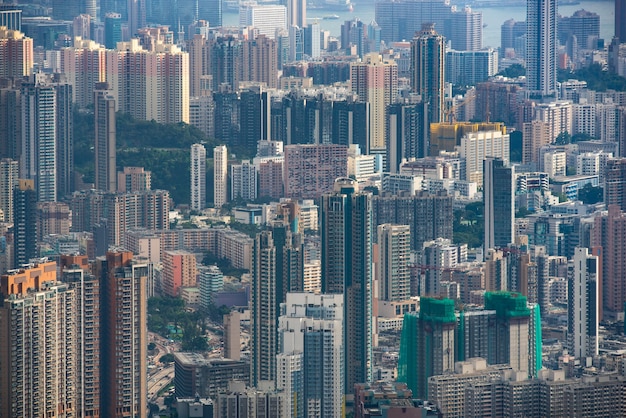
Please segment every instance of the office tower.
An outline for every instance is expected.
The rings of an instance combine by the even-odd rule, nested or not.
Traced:
[[[484,184],[483,169],[483,161],[488,157],[499,158],[508,163],[510,159],[510,135],[498,130],[483,130],[485,131],[469,132],[461,137],[461,143],[459,149],[461,158],[465,160],[465,180],[475,182],[480,186]]]
[[[70,21],[80,14],[81,10],[81,2],[77,1],[73,1],[69,2],[62,0],[52,0],[52,18],[57,20],[61,20]]]
[[[106,256],[97,258],[94,273],[100,282],[101,340],[100,348],[101,416],[112,417],[132,417],[144,414],[147,409],[147,295],[148,265],[136,262],[131,252],[121,251],[119,252],[107,252]]]
[[[422,96],[422,100],[428,104],[428,122],[433,123],[444,122],[444,96],[445,64],[445,38],[436,32],[433,24],[423,24],[421,32],[411,40],[411,85],[412,91]]]
[[[63,48],[61,51],[61,72],[65,74],[68,82],[72,86],[73,94],[73,102],[82,108],[94,103],[94,98],[93,91],[97,88],[97,84],[105,81],[105,51],[104,47],[88,39],[74,38],[74,43],[72,47]]]
[[[483,190],[485,225],[484,247],[485,251],[491,248],[505,247],[509,244],[514,242],[515,190],[515,172],[514,167],[507,167],[503,159],[499,158],[487,157],[484,161],[484,173],[483,171],[484,185]]]
[[[151,190],[151,171],[145,171],[143,167],[124,167],[122,172],[117,172],[117,192],[125,193],[126,192],[134,192]]]
[[[622,0],[615,0],[615,14],[614,12],[615,20],[615,36],[619,41],[619,43],[626,43],[626,1]]]
[[[75,292],[74,305],[76,331],[74,335],[76,343],[75,347],[76,359],[75,367],[76,373],[76,382],[75,386],[76,396],[75,410],[80,411],[79,416],[88,417],[98,417],[100,409],[100,367],[99,363],[100,343],[100,283],[98,279],[83,268],[70,261],[72,257],[62,256],[60,261],[67,266],[62,269],[61,281],[69,286]]]
[[[530,97],[556,96],[558,46],[557,31],[557,0],[535,0],[527,3],[526,34],[526,66],[527,70],[526,81],[526,88]]]
[[[571,17],[559,16],[558,25],[558,37],[562,45],[566,45],[570,37],[574,36],[579,49],[596,49],[598,41],[600,37],[600,16],[595,13],[582,9],[574,12]]]
[[[59,416],[59,411],[71,415],[78,411],[76,401],[76,356],[74,338],[76,327],[77,314],[74,310],[76,294],[65,284],[58,283],[56,275],[56,263],[52,262],[25,265],[24,268],[1,277],[1,295],[3,302],[0,308],[0,393],[0,414],[7,417],[28,416]]]
[[[263,83],[269,88],[276,88],[278,83],[278,69],[277,44],[275,40],[264,35],[260,35],[253,39],[242,42],[242,76],[241,81],[247,81]]]
[[[91,17],[87,14],[80,14],[73,19],[72,32],[74,38],[79,37],[82,39],[88,40],[91,39]]]
[[[350,100],[338,101],[333,103],[332,116],[332,143],[342,145],[347,147],[351,144],[357,144],[361,150],[365,151],[370,143],[370,104],[366,102],[354,101]]]
[[[129,33],[131,38],[137,34],[138,29],[142,28],[146,26],[146,0],[128,0],[127,12],[128,14],[128,27]]]
[[[227,149],[225,145],[221,145],[214,148],[213,152],[214,158],[214,207],[219,208],[228,201],[227,185],[228,167],[228,160]]]
[[[344,295],[344,360],[345,364],[344,393],[351,393],[356,382],[371,382],[373,361],[372,353],[373,335],[372,312],[372,210],[371,195],[359,191],[358,184],[355,180],[340,178],[335,181],[333,192],[322,195],[321,219],[322,249],[321,263],[322,267],[322,293],[340,293]]]
[[[429,127],[427,121],[428,104],[424,102],[416,103],[396,103],[389,105],[387,113],[387,171],[393,173],[397,173],[402,162],[415,158],[422,158],[428,155],[429,150],[428,139]]]
[[[297,199],[313,199],[333,190],[335,178],[347,177],[347,147],[333,144],[321,145],[289,145],[285,146],[284,176],[285,180],[285,196]]]
[[[178,352],[174,354],[174,380],[177,397],[193,397],[197,396],[204,397],[216,398],[219,393],[227,390],[229,381],[236,380],[242,381],[247,383],[249,380],[249,365],[243,361],[238,361],[231,359],[207,359],[201,353],[183,352]],[[237,339],[239,343],[239,336]]]
[[[344,340],[343,331],[343,316],[344,312],[343,295],[339,294],[327,295],[323,294],[287,293],[285,302],[281,304],[278,330],[279,336],[279,353],[277,357],[278,368],[277,389],[282,389],[287,393],[285,405],[290,417],[308,417],[312,416],[337,417],[342,415],[343,403],[343,372],[344,368],[343,359]]]
[[[189,252],[183,251],[163,251],[161,261],[163,266],[162,275],[162,289],[163,293],[171,297],[178,297],[180,293],[180,289],[186,287],[196,287],[196,277],[198,274],[195,255]]]
[[[495,339],[496,353],[495,364],[508,364],[516,371],[522,372],[532,378],[537,376],[537,372],[542,368],[542,346],[540,310],[538,304],[529,304],[526,297],[518,293],[501,291],[503,292],[486,292],[484,309],[496,311]]]
[[[423,191],[413,196],[395,196],[381,195],[373,197],[373,207],[374,225],[379,225],[384,223],[405,224],[410,225],[411,251],[421,251],[424,242],[435,240],[438,238],[453,239],[452,223],[453,219],[453,196],[443,191],[433,194]]]
[[[122,42],[122,18],[121,14],[117,13],[110,12],[105,15],[104,23],[104,27],[105,47],[108,49],[115,49],[118,42]]]
[[[386,154],[386,108],[395,101],[398,87],[398,66],[393,60],[384,59],[379,53],[372,53],[365,56],[362,61],[351,64],[350,69],[351,73],[350,80],[352,91],[357,94],[359,101],[370,103],[370,143],[362,150],[366,154]]]
[[[289,55],[288,60],[289,62],[300,61],[304,60],[304,52],[305,44],[304,40],[305,36],[304,28],[297,26],[291,26],[289,29]]]
[[[403,322],[398,368],[398,381],[406,383],[408,388],[412,390],[414,397],[421,399],[428,399],[428,378],[454,370],[455,354],[456,350],[455,339],[456,318],[454,308],[454,301],[450,299],[436,299],[428,297],[422,297],[420,301],[420,311],[416,314],[405,314]]]
[[[320,38],[321,40],[320,31],[320,24],[317,22],[313,22],[304,28],[305,33],[304,48],[304,54],[313,59],[317,59],[321,56]]]
[[[94,149],[95,159],[95,189],[111,192],[115,192],[117,188],[116,177],[116,100],[109,89],[107,83],[98,83],[94,92],[94,105],[95,139]]]
[[[213,91],[217,92],[219,87],[225,84],[229,86],[232,90],[237,89],[238,85],[242,77],[242,61],[240,57],[242,53],[242,41],[230,35],[228,36],[218,37],[213,44],[211,52],[211,69],[210,73],[213,78]]]
[[[15,188],[18,184],[18,172],[19,165],[17,161],[7,158],[5,159],[0,159],[0,212],[2,215],[0,219],[4,222],[12,224],[14,218],[13,213],[14,191]]]
[[[0,25],[0,77],[7,78],[19,78],[31,75],[34,63],[33,46],[33,40],[22,33],[15,29],[9,29],[5,26]]]
[[[37,214],[37,194],[35,190],[33,180],[18,179],[18,185],[14,188],[13,195],[14,246],[14,254],[13,267],[18,267],[29,262],[33,258],[37,257],[37,224],[36,220]]]
[[[276,30],[285,30],[288,28],[287,23],[287,8],[283,5],[268,5],[247,4],[239,8],[239,26],[244,27],[253,27],[258,30],[259,35],[264,35],[273,40],[275,39]]]
[[[235,164],[231,165],[231,199],[255,200],[257,196],[257,174],[255,166],[248,160],[244,160],[239,164]]]
[[[231,311],[230,313],[223,316],[224,334],[224,358],[239,361],[241,354],[241,314],[237,311]]]
[[[264,231],[258,234],[255,240],[253,252],[251,299],[251,383],[256,386],[261,380],[276,380],[277,376],[276,361],[276,355],[279,351],[278,338],[278,320],[280,313],[280,304],[284,302],[288,291],[302,291],[303,282],[301,236],[290,229],[286,223],[277,223],[268,231]]]
[[[577,248],[574,257],[568,264],[568,346],[570,354],[578,358],[597,357],[599,350],[599,315],[601,274],[599,262],[599,257],[589,254],[588,248]]]
[[[286,4],[287,10],[287,27],[297,26],[302,28],[307,26],[308,22],[306,17],[307,7],[306,0],[283,0]]]
[[[496,49],[489,48],[478,51],[463,51],[449,50],[446,52],[445,67],[445,81],[455,85],[465,86],[470,85],[474,85],[486,81],[491,77],[498,73],[498,53]]]
[[[378,230],[377,236],[379,249],[376,263],[378,271],[378,278],[380,285],[380,289],[378,293],[379,300],[390,301],[401,301],[409,299],[410,295],[410,271],[409,267],[410,249],[410,227],[406,225],[383,224],[377,226]]]
[[[213,304],[217,293],[223,289],[224,281],[224,276],[220,269],[216,266],[200,266],[198,270],[198,277],[197,281],[200,294],[200,304],[202,308],[208,311]]]
[[[17,5],[13,4],[0,4],[0,26],[3,26],[10,30],[21,31],[22,15],[22,10]]]
[[[199,3],[199,18],[207,20],[211,28],[212,27],[222,27],[223,0],[213,0],[215,1],[205,2],[202,4]]]
[[[351,48],[356,46],[356,55],[363,57],[366,53],[375,51],[368,51],[367,25],[357,18],[345,22],[341,27],[341,48],[352,54]]]
[[[244,148],[253,150],[256,149],[259,141],[272,139],[271,134],[271,96],[270,92],[260,86],[253,86],[240,91],[239,98],[240,115],[239,119],[240,131],[238,143]]]
[[[526,22],[517,22],[510,18],[501,25],[501,42],[500,53],[501,57],[508,57],[511,52],[516,54],[520,52],[523,57],[525,51],[516,51],[516,45],[518,38],[522,37],[526,35]]]
[[[550,133],[550,125],[539,120],[535,120],[531,122],[523,123],[522,163],[527,165],[530,164],[534,164],[534,167],[539,168],[539,152],[542,147],[551,143],[552,141]]]
[[[191,157],[190,178],[191,190],[191,209],[199,211],[206,207],[206,148],[201,144],[193,144],[191,147]]]
[[[154,120],[159,123],[170,123],[189,122],[189,54],[181,51],[178,46],[157,41],[152,51],[145,51],[139,43],[139,39],[133,38],[130,42],[118,43],[118,49],[106,51],[106,79],[117,100],[117,110],[129,114],[139,120]]]
[[[626,261],[624,257],[626,253],[626,216],[617,205],[610,205],[607,213],[600,214],[595,217],[592,241],[592,245],[601,247],[601,254],[602,282],[601,286],[602,294],[602,309],[603,319],[614,317],[617,313],[622,311],[626,298]]]
[[[605,204],[608,208],[609,205],[617,205],[622,211],[626,211],[626,158],[620,158],[616,159],[608,159],[605,171],[605,181],[604,190]]]

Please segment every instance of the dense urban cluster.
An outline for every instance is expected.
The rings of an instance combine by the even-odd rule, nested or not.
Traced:
[[[445,0],[378,0],[356,5],[350,0],[27,0],[14,4],[0,1],[0,417],[362,418],[373,417],[626,417],[626,0],[615,0],[613,39],[601,39],[601,16],[591,9],[562,16],[557,0],[525,0],[526,21],[486,22],[481,8],[499,6],[490,0],[475,0],[471,6]],[[336,20],[356,7],[375,9],[375,20],[345,19],[338,34],[324,29],[321,20]],[[482,46],[486,24],[501,27],[501,46]],[[238,14],[238,27],[225,24],[226,14]],[[307,9],[328,12],[323,18],[307,18]]]

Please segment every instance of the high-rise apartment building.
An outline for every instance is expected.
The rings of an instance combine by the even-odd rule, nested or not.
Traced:
[[[378,259],[376,263],[378,270],[378,277],[380,288],[378,294],[380,300],[389,301],[401,301],[409,299],[410,295],[410,229],[409,225],[382,224],[378,226]]]
[[[527,75],[526,88],[530,97],[556,96],[558,46],[557,29],[558,4],[557,0],[536,0],[527,3],[526,34],[526,61]]]
[[[500,158],[487,157],[484,161],[484,169],[483,173],[484,183],[483,191],[485,226],[484,245],[485,253],[489,248],[505,247],[509,244],[514,242],[515,196],[515,172],[514,167],[507,167],[504,160]]]
[[[434,240],[425,242],[421,251],[421,261],[422,269],[418,291],[420,296],[438,297],[442,291],[441,283],[447,273],[446,270],[455,268],[459,262],[459,246],[453,245],[450,239],[438,238]]]
[[[117,49],[106,51],[106,79],[114,93],[116,98],[117,110],[128,113],[138,120],[154,120],[160,123],[170,123],[189,122],[189,54],[180,50],[176,45],[163,43],[158,40],[151,51],[144,50],[139,43],[139,39],[133,38],[130,42],[118,43]]]
[[[250,160],[244,160],[239,164],[235,164],[231,165],[231,199],[255,200],[257,196],[257,176],[256,167],[252,164]]]
[[[191,147],[190,168],[191,200],[191,210],[203,210],[206,206],[206,148],[201,144],[193,144]]]
[[[348,178],[340,178],[335,181],[333,192],[322,195],[321,219],[322,251],[321,263],[322,269],[322,293],[340,293],[344,295],[344,358],[345,364],[344,393],[352,393],[355,383],[372,381],[373,356],[372,352],[373,340],[372,307],[373,292],[372,287],[372,208],[371,197],[369,193],[360,192],[356,181]]]
[[[100,365],[101,416],[112,417],[132,417],[144,415],[148,408],[147,377],[147,295],[148,265],[136,262],[131,252],[122,251],[118,252],[107,252],[105,257],[99,257],[96,261],[94,274],[100,281],[100,302],[101,324]]]
[[[620,158],[616,159],[609,159],[606,164],[606,168],[604,174],[605,181],[604,190],[605,203],[607,207],[610,205],[617,205],[622,211],[626,211],[626,158]]]
[[[18,185],[14,188],[13,195],[14,248],[13,250],[14,254],[13,266],[18,267],[29,262],[33,258],[37,257],[37,194],[34,187],[34,182],[31,180],[18,179]]]
[[[13,223],[14,216],[13,215],[14,190],[18,183],[19,163],[15,160],[6,158],[4,159],[0,159],[0,209],[2,222]]]
[[[568,264],[568,345],[570,354],[578,358],[597,357],[599,350],[599,314],[601,299],[600,289],[601,283],[600,257],[589,254],[588,248],[577,248],[573,258]]]
[[[274,39],[270,38],[265,35],[260,35],[253,39],[247,40],[242,43],[242,76],[241,81],[246,81],[264,83],[269,88],[276,88],[278,84],[278,68],[277,43]]]
[[[429,127],[427,119],[428,113],[428,103],[423,101],[416,103],[394,103],[389,105],[387,109],[387,127],[386,134],[387,156],[387,171],[393,173],[397,173],[402,162],[415,158],[422,158],[427,156],[429,152],[429,145],[428,141]]]
[[[230,35],[219,37],[215,40],[211,48],[210,74],[213,78],[212,88],[214,92],[218,91],[220,86],[227,85],[232,89],[236,89],[242,77],[241,61],[242,47],[242,41]]]
[[[539,152],[542,146],[549,145],[552,141],[550,127],[548,123],[539,120],[535,120],[531,122],[523,123],[522,164],[535,164],[535,167],[539,168],[540,164],[539,157]]]
[[[463,51],[449,50],[446,53],[445,68],[445,81],[455,85],[475,85],[488,79],[498,73],[498,53],[496,49],[489,48],[481,50],[461,50]]]
[[[347,176],[347,146],[328,144],[308,145],[285,145],[284,173],[285,197],[307,199],[316,198],[333,190],[333,185],[336,178]]]
[[[291,395],[286,397],[285,406],[291,417],[308,417],[315,415],[330,417],[342,416],[343,402],[343,348],[343,316],[344,312],[343,295],[339,294],[328,295],[324,294],[287,293],[285,302],[281,304],[278,330],[279,336],[279,353],[277,357],[277,389],[282,389]]]
[[[226,145],[221,145],[214,148],[213,152],[214,160],[214,207],[219,208],[228,201],[227,178],[228,180],[228,157]]]
[[[411,42],[411,87],[414,92],[421,95],[423,101],[428,103],[428,123],[434,123],[442,122],[444,118],[444,91],[445,69],[445,41],[444,37],[437,33],[433,24],[423,24],[421,32],[415,36]]]
[[[626,251],[626,216],[617,205],[609,205],[608,212],[596,216],[594,223],[592,245],[601,247],[601,254],[602,282],[601,286],[602,296],[602,310],[603,318],[610,318],[622,311],[626,298],[626,261],[624,255]]]
[[[98,83],[94,92],[94,104],[95,138],[94,150],[95,158],[95,185],[96,189],[104,191],[113,192],[117,191],[116,174],[116,100],[109,89],[107,83]]]
[[[483,167],[483,161],[488,157],[499,158],[508,163],[510,159],[510,135],[500,130],[484,130],[476,132],[469,132],[461,137],[461,143],[459,149],[459,154],[465,161],[465,180],[475,182],[480,186],[484,184]]]
[[[215,300],[218,292],[223,289],[224,281],[224,276],[221,270],[216,266],[199,266],[198,271],[197,287],[199,288],[200,296],[200,304],[202,308],[208,311]],[[233,357],[224,356],[231,359]]]
[[[57,283],[56,262],[42,262],[27,265],[0,278],[0,292],[3,302],[0,308],[0,408],[0,414],[7,417],[26,416],[66,416],[85,411],[78,411],[76,377],[81,370],[77,369],[75,336],[77,332],[76,294],[67,284]]]
[[[135,192],[151,190],[151,171],[145,171],[143,167],[124,167],[122,171],[117,173],[117,192]]]
[[[31,75],[34,63],[33,46],[33,39],[27,37],[19,30],[0,25],[0,77],[5,78],[19,78]]]
[[[165,294],[172,297],[178,297],[180,293],[180,289],[186,287],[196,287],[196,280],[198,273],[196,266],[197,262],[194,254],[186,251],[163,251],[161,261],[163,266],[162,275],[162,289]]]
[[[366,154],[386,154],[386,107],[395,102],[398,86],[398,67],[395,61],[383,58],[379,53],[369,53],[362,60],[351,64],[350,69],[351,73],[350,78],[352,91],[358,96],[358,100],[369,103],[370,113],[369,121],[370,125],[370,141],[362,151]]]
[[[75,36],[73,46],[62,49],[60,54],[61,60],[61,71],[67,78],[68,83],[72,86],[73,96],[73,102],[82,108],[94,103],[94,89],[96,89],[97,84],[105,81],[106,72],[105,57],[105,48],[101,45],[88,39],[82,39]]]

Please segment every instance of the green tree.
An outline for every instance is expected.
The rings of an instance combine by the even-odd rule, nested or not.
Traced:
[[[515,78],[526,75],[526,69],[520,64],[513,64],[498,73],[500,75],[510,78]]]
[[[570,134],[566,131],[561,133],[560,133],[555,140],[555,144],[558,145],[566,145],[571,143],[572,138]]]
[[[170,363],[174,362],[174,355],[171,353],[167,353],[159,358],[159,361],[162,363]]]
[[[588,183],[584,187],[578,191],[578,197],[583,203],[588,204],[594,204],[603,201],[604,197],[604,192],[602,187],[595,187]]]

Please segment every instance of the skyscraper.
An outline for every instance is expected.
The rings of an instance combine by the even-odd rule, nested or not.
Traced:
[[[106,69],[105,60],[105,48],[101,45],[88,39],[84,39],[74,38],[74,43],[72,47],[63,48],[61,51],[61,71],[67,78],[68,83],[72,85],[73,95],[73,102],[82,107],[92,104],[94,100],[93,92],[97,84],[105,81],[105,73]]]
[[[117,47],[117,43],[122,41],[122,17],[120,13],[111,12],[106,14],[104,19],[105,35],[105,47],[108,49],[114,49]]]
[[[599,350],[599,313],[601,298],[600,290],[601,282],[601,275],[599,257],[590,254],[587,248],[577,248],[573,258],[568,264],[568,346],[570,354],[578,358],[591,357],[597,357]]]
[[[227,158],[228,158],[226,145],[221,145],[214,148],[213,152],[214,158],[214,207],[219,208],[228,201],[227,181],[228,171]]]
[[[429,131],[429,126],[427,122],[428,111],[429,105],[423,101],[416,103],[396,103],[389,105],[387,113],[387,170],[392,173],[398,173],[401,162],[414,158],[422,158],[427,156],[429,151],[428,135]]]
[[[20,179],[13,192],[13,210],[14,232],[14,261],[13,266],[18,267],[29,262],[33,258],[37,257],[37,224],[36,220],[37,214],[37,194],[35,190],[33,180],[28,180]]]
[[[278,72],[277,67],[278,63],[277,48],[277,42],[264,35],[260,35],[253,39],[244,41],[242,51],[242,76],[241,81],[249,81],[261,83],[265,83],[268,88],[276,88],[278,83]]]
[[[95,274],[100,281],[101,342],[100,346],[101,396],[101,417],[130,417],[141,416],[147,409],[147,298],[148,265],[133,261],[131,252],[121,251],[119,252],[107,252],[106,256],[96,259]]]
[[[257,196],[257,174],[256,167],[248,160],[244,160],[239,164],[235,164],[231,165],[231,199],[255,200]]]
[[[19,166],[17,161],[8,158],[0,160],[0,211],[2,214],[0,218],[4,222],[13,223],[13,212],[14,190],[18,183],[18,168]]]
[[[128,11],[128,27],[131,39],[137,34],[138,29],[142,28],[146,26],[146,0],[128,0],[127,13]]]
[[[7,28],[0,25],[0,77],[12,77],[19,78],[31,75],[34,63],[33,46],[33,39],[27,37],[21,32],[15,29]]]
[[[322,195],[321,219],[322,251],[322,293],[342,293],[344,297],[344,329],[345,393],[352,393],[355,383],[372,381],[373,359],[372,348],[373,340],[372,309],[372,212],[371,194],[360,192],[356,181],[348,178],[340,178],[335,181],[334,192]]]
[[[287,10],[287,27],[296,26],[303,28],[308,25],[306,16],[307,0],[283,0],[286,4]]]
[[[626,43],[626,0],[615,0],[615,37],[618,38],[620,43]]]
[[[434,25],[426,23],[422,25],[422,30],[411,42],[411,87],[414,92],[421,95],[424,102],[428,103],[428,123],[434,123],[442,122],[444,118],[444,88],[445,66],[445,39],[435,31]]]
[[[287,397],[286,406],[291,412],[289,416],[296,418],[313,416],[338,417],[342,415],[343,399],[343,316],[344,312],[343,295],[337,294],[332,295],[299,293],[287,293],[285,302],[281,306],[281,315],[279,319],[279,344],[277,389],[282,389],[291,395]]]
[[[117,174],[116,169],[116,101],[108,87],[108,83],[98,83],[94,92],[94,98],[95,142],[94,146],[95,162],[95,189],[111,192],[116,192],[117,188],[116,179]]]
[[[386,301],[402,301],[410,298],[410,271],[409,267],[410,247],[410,227],[406,225],[383,224],[378,226],[378,243],[379,247],[378,254],[377,267],[379,271],[378,278],[380,284],[379,299]]]
[[[484,185],[483,189],[484,211],[485,226],[484,245],[485,252],[491,248],[505,247],[509,244],[514,242],[515,192],[515,172],[514,167],[507,167],[504,161],[500,158],[487,157],[484,161],[483,180]]]
[[[191,165],[190,169],[191,199],[191,210],[201,210],[206,207],[206,148],[201,144],[193,144],[191,147]]]
[[[527,70],[526,81],[526,88],[530,97],[556,96],[558,44],[557,33],[558,0],[535,0],[527,2],[526,35],[526,66]]]
[[[284,5],[272,4],[254,4],[243,5],[239,10],[239,26],[245,27],[250,26],[258,29],[259,35],[264,35],[273,40],[277,31],[281,29],[287,29],[287,9]]]
[[[366,54],[362,61],[352,63],[350,67],[351,74],[350,79],[352,91],[356,93],[359,101],[368,102],[370,109],[370,142],[363,151],[366,154],[386,154],[386,111],[388,106],[395,101],[398,87],[398,67],[394,60],[385,59],[378,53]]]
[[[616,159],[610,159],[607,161],[605,173],[605,185],[604,190],[605,203],[607,207],[610,205],[618,205],[621,211],[626,211],[626,158],[618,158]]]

